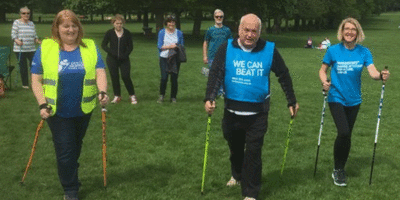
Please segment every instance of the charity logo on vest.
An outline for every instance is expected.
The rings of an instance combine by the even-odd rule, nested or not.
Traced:
[[[342,62],[338,61],[337,64],[337,68],[338,74],[347,74],[347,72],[352,71],[354,71],[355,68],[362,68],[363,66],[363,64],[359,64],[359,61],[346,61]]]
[[[264,69],[263,68],[263,63],[261,62],[257,62],[241,60],[233,60],[234,67],[236,68],[236,75],[243,76],[263,76]]]

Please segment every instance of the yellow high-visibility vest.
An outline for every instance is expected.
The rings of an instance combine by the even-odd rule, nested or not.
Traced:
[[[60,48],[58,42],[52,39],[46,39],[42,41],[41,48],[41,58],[43,69],[43,83],[44,95],[48,104],[52,107],[53,115],[57,112],[58,83],[59,75],[58,69],[59,63],[59,56]],[[87,114],[91,112],[96,106],[96,98],[98,91],[96,85],[96,71],[95,67],[97,62],[97,50],[94,41],[90,39],[82,39],[83,43],[88,47],[79,46],[85,73],[83,85],[83,93],[81,102],[81,106],[83,113]]]

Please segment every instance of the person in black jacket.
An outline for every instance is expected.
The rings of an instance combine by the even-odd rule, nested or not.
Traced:
[[[106,61],[110,72],[111,78],[114,94],[114,98],[110,103],[119,103],[121,100],[121,92],[119,78],[119,74],[118,70],[122,71],[121,72],[122,79],[128,92],[130,96],[130,100],[132,104],[137,104],[137,100],[135,94],[134,87],[132,81],[130,77],[130,72],[131,68],[129,56],[133,49],[133,45],[132,36],[129,30],[123,28],[125,21],[122,15],[116,14],[111,20],[112,25],[113,23],[114,28],[107,31],[102,42],[102,48],[107,52],[107,56]]]
[[[227,182],[227,186],[241,185],[242,193],[245,200],[256,200],[261,187],[261,174],[262,168],[261,153],[265,134],[267,130],[268,122],[268,114],[270,102],[270,71],[274,72],[286,96],[291,117],[295,117],[299,107],[293,89],[291,76],[281,56],[275,47],[274,43],[259,39],[261,31],[261,21],[255,14],[249,14],[242,17],[239,27],[239,38],[230,39],[219,47],[211,66],[207,85],[205,101],[205,109],[208,114],[212,114],[215,108],[215,98],[222,84],[225,92],[225,106],[222,126],[224,137],[227,140],[230,151],[231,173],[233,177]]]

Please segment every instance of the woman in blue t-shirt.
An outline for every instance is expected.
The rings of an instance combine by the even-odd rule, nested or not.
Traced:
[[[334,169],[332,175],[335,185],[342,186],[346,186],[346,174],[344,169],[349,153],[351,145],[351,133],[362,101],[361,96],[361,71],[366,67],[372,79],[386,81],[389,77],[389,70],[378,71],[374,65],[372,55],[369,49],[363,46],[358,44],[363,41],[365,37],[361,26],[357,20],[353,18],[346,18],[341,23],[338,30],[337,37],[341,43],[331,46],[327,51],[323,59],[323,63],[319,72],[320,79],[324,90],[329,91],[328,100],[330,110],[337,128],[337,136],[334,145]],[[327,73],[328,67],[331,67],[330,73],[331,81],[328,80]]]
[[[58,169],[58,175],[62,186],[64,190],[64,199],[73,200],[77,200],[80,183],[78,177],[78,161],[81,151],[84,136],[90,120],[91,114],[96,106],[97,97],[103,107],[109,101],[106,94],[107,88],[107,81],[104,63],[98,49],[93,40],[87,39],[83,39],[83,28],[76,15],[71,10],[64,10],[59,12],[53,22],[52,29],[52,38],[43,40],[41,46],[35,53],[31,68],[32,76],[32,89],[39,105],[40,112],[40,116],[46,120],[51,130],[55,149]],[[47,109],[50,106],[52,110]]]

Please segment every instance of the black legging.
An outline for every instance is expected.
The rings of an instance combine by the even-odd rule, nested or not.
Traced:
[[[351,146],[351,138],[352,132],[360,106],[360,104],[355,106],[347,107],[339,103],[329,103],[330,110],[336,126],[338,133],[334,145],[334,155],[335,169],[344,169],[346,163],[348,158]]]
[[[22,86],[29,86],[28,67],[28,62],[30,67],[31,66],[32,60],[35,52],[34,51],[32,52],[15,52],[17,58],[19,63],[20,72],[22,84]]]
[[[134,87],[132,81],[130,77],[130,69],[131,71],[130,59],[118,60],[114,58],[111,56],[107,56],[106,60],[110,74],[114,93],[115,96],[121,96],[121,91],[119,77],[119,73],[118,69],[120,69],[122,79],[129,94],[130,95],[135,95]]]

